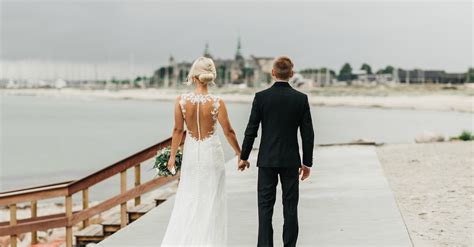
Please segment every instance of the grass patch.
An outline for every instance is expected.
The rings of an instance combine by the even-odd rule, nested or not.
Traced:
[[[463,130],[461,134],[458,136],[452,137],[451,140],[455,140],[470,141],[474,140],[474,136],[471,134],[473,133],[467,130]]]

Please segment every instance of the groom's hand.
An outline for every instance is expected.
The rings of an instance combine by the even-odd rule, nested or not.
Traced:
[[[300,168],[299,174],[301,175],[301,179],[302,181],[306,179],[310,176],[310,168],[303,165],[301,165]]]
[[[243,171],[247,168],[249,168],[250,164],[247,160],[240,160],[238,166],[238,170]]]

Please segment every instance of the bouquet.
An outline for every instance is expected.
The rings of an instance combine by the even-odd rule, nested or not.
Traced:
[[[175,158],[176,173],[171,173],[173,172],[169,171],[167,166],[169,161],[171,152],[171,148],[172,147],[168,146],[158,151],[158,154],[155,160],[153,167],[157,172],[157,176],[172,176],[176,175],[177,172],[180,171],[182,160],[182,151],[179,147]]]

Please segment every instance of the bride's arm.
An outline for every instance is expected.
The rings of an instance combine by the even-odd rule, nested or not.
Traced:
[[[223,130],[225,136],[227,140],[233,149],[235,153],[238,157],[238,160],[240,160],[240,156],[241,150],[234,130],[232,127],[229,119],[227,110],[223,100],[219,99],[219,102],[220,106],[218,116],[218,120]]]
[[[184,120],[181,111],[179,103],[180,98],[178,97],[176,101],[175,106],[174,114],[175,124],[172,133],[172,138],[171,149],[170,158],[168,162],[168,169],[175,168],[175,159],[178,148],[183,136],[184,130]]]

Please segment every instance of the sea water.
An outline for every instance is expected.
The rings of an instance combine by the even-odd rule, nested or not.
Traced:
[[[0,183],[0,191],[9,190],[77,179],[96,171],[169,137],[172,131],[174,102],[156,101],[121,100],[36,97],[32,96],[1,96]],[[459,112],[343,107],[313,107],[311,108],[316,144],[340,143],[362,138],[387,143],[413,143],[416,135],[425,130],[438,132],[448,136],[458,135],[463,129],[472,130],[473,114]],[[229,117],[241,144],[252,104],[237,104],[227,103]],[[96,193],[91,193],[92,200],[98,194],[110,193],[115,194],[119,192],[117,176]],[[234,152],[225,140],[219,126],[219,132],[225,151],[226,159],[231,159]],[[151,162],[142,167],[144,180],[153,176],[154,172],[150,170]],[[112,186],[116,189],[109,190],[107,186]],[[253,146],[258,147],[258,139]],[[133,175],[130,169],[129,176]]]

